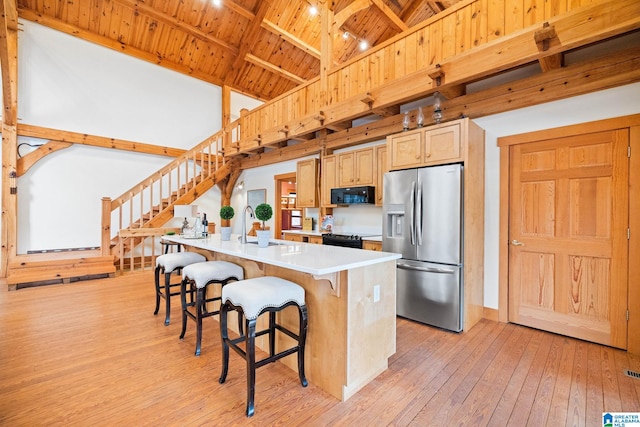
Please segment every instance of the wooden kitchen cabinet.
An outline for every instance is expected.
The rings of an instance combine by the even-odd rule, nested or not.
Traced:
[[[373,147],[338,154],[338,187],[364,186],[374,185],[374,152]]]
[[[302,237],[304,236],[288,233],[284,233],[283,239],[289,241],[303,242]]]
[[[423,162],[423,136],[424,132],[422,128],[397,134],[388,136],[387,143],[387,152],[391,169],[403,169],[421,166]]]
[[[319,236],[311,235],[309,236],[308,237],[308,243],[317,244],[322,244],[322,236]]]
[[[427,131],[424,134],[424,165],[448,163],[457,162],[461,160],[461,147],[460,126],[459,122],[449,125]]]
[[[379,206],[383,206],[383,183],[384,173],[388,171],[387,158],[387,146],[385,145],[374,146],[376,166],[375,171],[375,205]]]
[[[308,243],[317,244],[322,244],[322,236],[298,233],[287,233],[286,230],[283,234],[283,240],[291,241]]]
[[[363,242],[363,249],[368,250],[378,251],[382,251],[382,242],[377,241],[365,240]]]
[[[460,162],[464,161],[463,150],[463,145],[467,143],[461,130],[462,122],[459,120],[452,122],[418,129],[394,135],[390,135],[387,139],[387,147],[390,158],[389,162],[391,170]]]
[[[331,203],[331,189],[338,187],[337,182],[337,157],[333,154],[328,156],[323,156],[321,166],[321,207],[331,207],[336,206]]]
[[[297,207],[301,208],[318,207],[319,196],[318,193],[318,159],[314,158],[312,159],[304,160],[297,163],[296,181],[297,197]]]

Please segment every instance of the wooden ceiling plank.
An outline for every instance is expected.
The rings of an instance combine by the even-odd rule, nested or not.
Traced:
[[[145,14],[167,25],[178,28],[191,36],[216,45],[232,53],[237,55],[238,51],[236,47],[224,41],[209,35],[198,29],[182,21],[160,12],[153,8],[141,2],[133,0],[113,0]]]
[[[257,13],[255,13],[255,17],[244,31],[240,45],[239,51],[235,60],[226,74],[225,82],[234,81],[239,75],[245,60],[246,54],[251,52],[251,50],[260,34],[261,24],[272,5],[272,0],[263,0],[259,2]]]
[[[242,16],[248,20],[251,21],[255,19],[256,15],[252,12],[239,5],[232,0],[225,0],[223,6],[223,7],[227,7],[231,10]]]
[[[371,0],[374,5],[379,9],[392,25],[396,27],[401,33],[409,29],[409,28],[405,22],[397,16],[393,10],[380,0]]]
[[[195,70],[190,69],[182,65],[137,48],[94,33],[65,23],[49,16],[43,15],[28,9],[19,9],[19,17],[54,29],[90,42],[121,52],[126,53],[132,56],[164,67],[184,74],[189,75],[207,82],[221,86],[223,84],[222,80],[212,75]]]
[[[283,77],[300,84],[306,83],[307,81],[298,76],[283,69],[267,61],[261,59],[252,54],[248,53],[245,56],[245,61],[251,63],[275,74],[281,77]]]
[[[349,18],[359,11],[369,8],[371,4],[371,0],[355,0],[350,4],[339,12],[334,14],[333,33],[339,33],[340,29]]]
[[[293,45],[299,49],[313,56],[319,60],[321,56],[321,52],[317,49],[292,34],[281,28],[272,22],[264,18],[261,25],[263,28],[280,37],[284,40]]]

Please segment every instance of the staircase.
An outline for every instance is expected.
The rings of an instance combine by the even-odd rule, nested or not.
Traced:
[[[128,267],[133,269],[137,262],[142,269],[148,262],[152,263],[157,253],[155,239],[165,231],[163,227],[173,216],[173,207],[177,204],[190,204],[219,182],[227,178],[233,170],[233,162],[226,162],[221,154],[223,145],[223,131],[208,138],[141,182],[137,184],[114,200],[103,198],[102,219],[102,241],[101,248],[103,255],[112,255],[122,270],[125,264],[125,256],[129,257]]]
[[[234,167],[235,163],[226,161],[222,155],[224,131],[211,136],[115,199],[102,198],[102,224],[100,249],[94,250],[44,254],[17,255],[8,265],[7,283],[9,290],[44,284],[67,283],[77,280],[115,276],[116,264],[122,269],[153,265],[156,256],[160,254],[159,237],[170,229],[162,228],[173,216],[173,205],[178,204],[190,204],[216,184],[226,179],[232,173],[237,176],[239,169]]]

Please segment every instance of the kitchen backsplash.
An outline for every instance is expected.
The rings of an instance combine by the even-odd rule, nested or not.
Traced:
[[[352,205],[348,207],[338,207],[333,209],[333,215],[334,219],[333,228],[333,233],[367,234],[370,235],[381,235],[382,231],[382,207],[368,205],[364,206]],[[316,231],[318,231],[318,223],[319,209],[309,208],[306,211],[306,216],[310,216],[314,218],[314,226]]]

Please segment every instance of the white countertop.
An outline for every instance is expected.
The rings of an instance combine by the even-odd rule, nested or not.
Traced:
[[[221,241],[221,234],[215,234],[207,238],[197,239],[180,237],[179,235],[164,235],[163,239],[193,247],[234,256],[315,275],[322,275],[398,259],[402,256],[396,253],[382,252],[306,243],[273,239],[269,241],[279,244],[265,248],[259,248],[256,243],[241,244],[238,240],[238,235],[232,235],[231,241]],[[248,237],[249,241],[257,242],[255,238]]]

